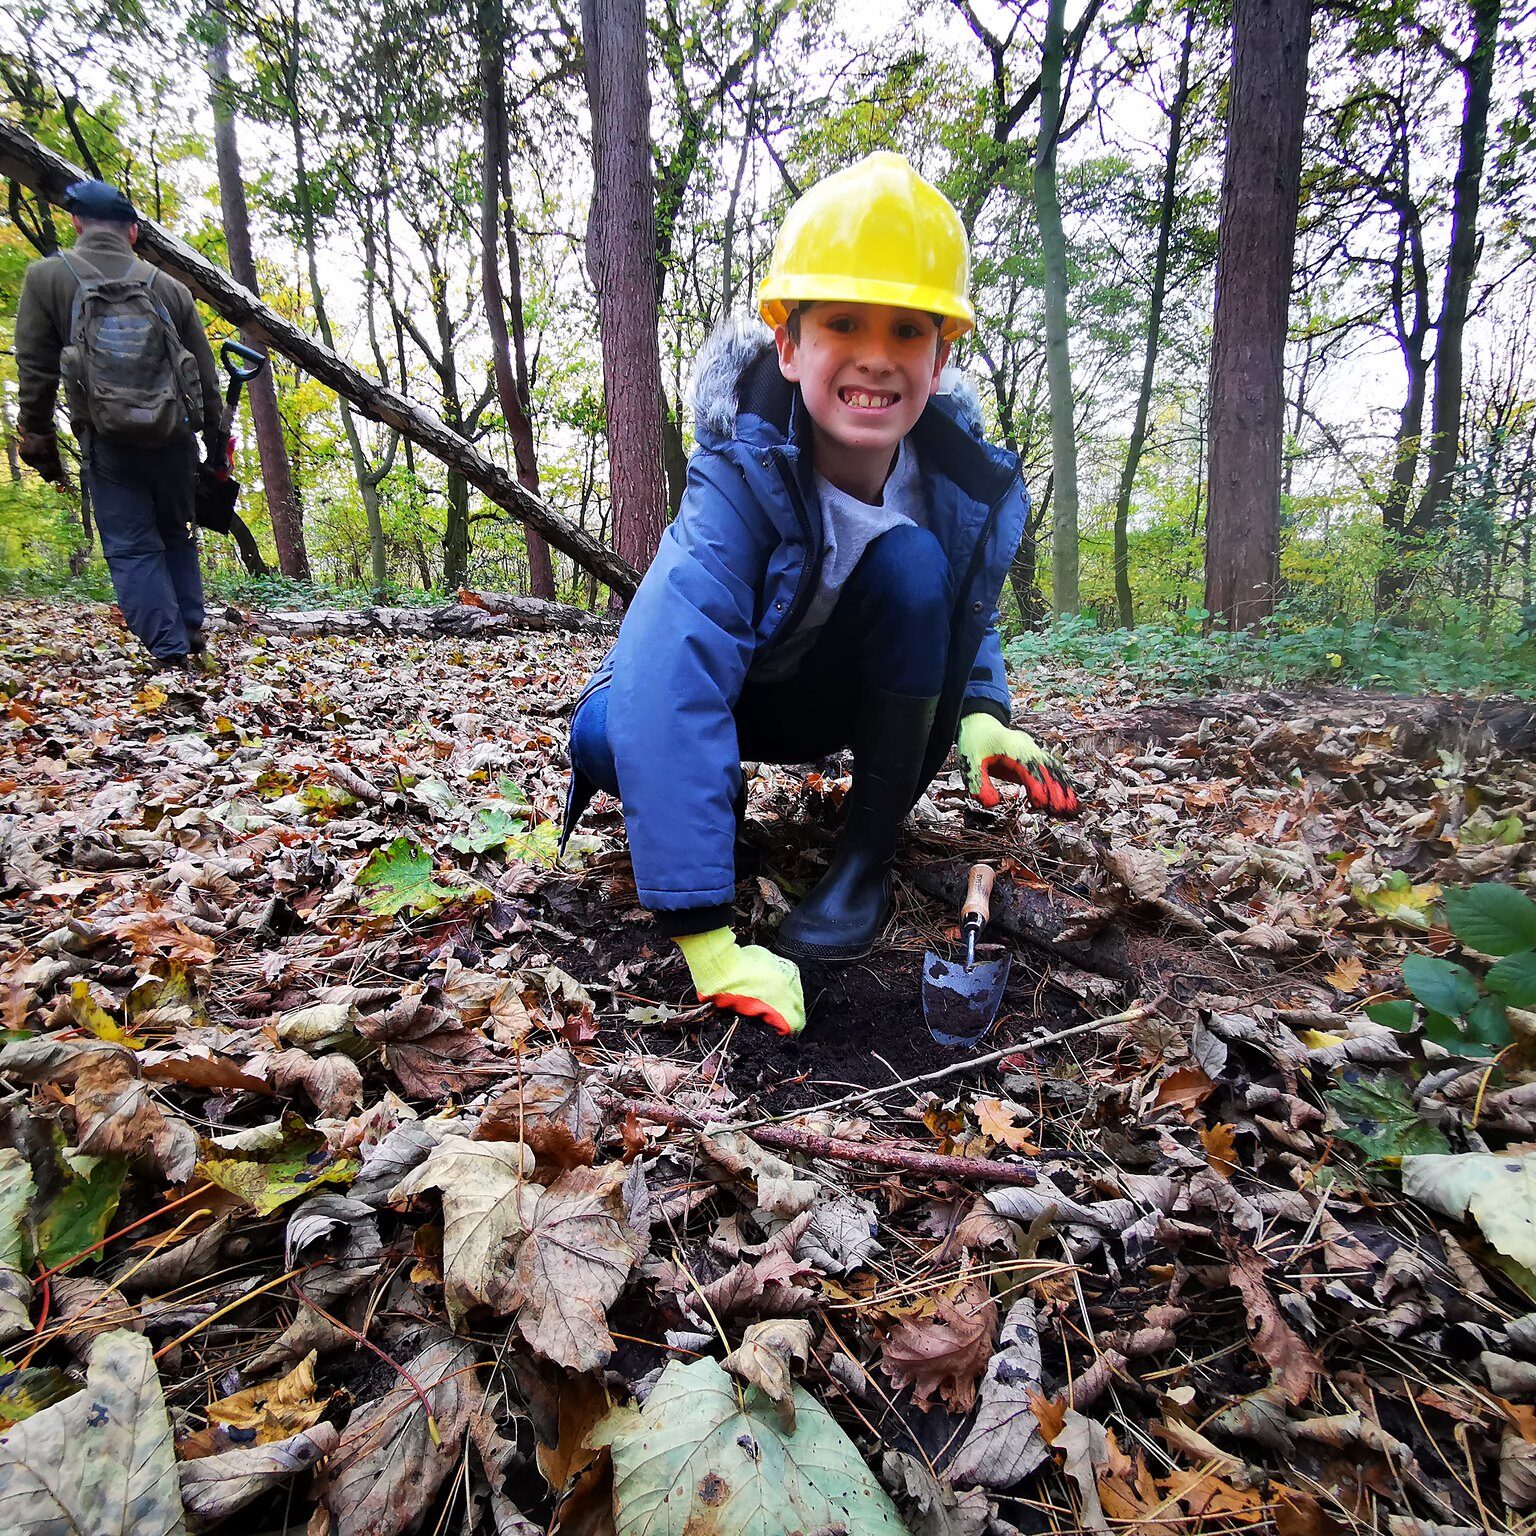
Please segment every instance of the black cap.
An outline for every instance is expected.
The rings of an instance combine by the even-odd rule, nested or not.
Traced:
[[[136,223],[139,218],[131,202],[122,191],[106,182],[99,180],[83,180],[70,184],[65,191],[65,206],[68,212],[83,218],[104,220],[127,224]]]

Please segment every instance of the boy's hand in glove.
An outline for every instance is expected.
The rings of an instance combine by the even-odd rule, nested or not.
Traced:
[[[800,972],[792,962],[761,947],[739,945],[729,928],[724,927],[705,933],[677,937],[700,1000],[741,1015],[761,1019],[782,1035],[795,1036],[806,1026],[805,1010]]]
[[[979,712],[966,715],[960,723],[957,746],[966,774],[967,788],[986,808],[997,805],[1001,797],[992,777],[1022,784],[1033,807],[1060,816],[1073,816],[1078,810],[1078,795],[1060,760],[1040,747],[1028,734],[1009,728],[987,713]]]

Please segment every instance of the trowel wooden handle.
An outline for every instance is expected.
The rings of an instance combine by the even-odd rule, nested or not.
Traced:
[[[993,868],[985,864],[975,864],[969,870],[965,900],[961,910],[962,923],[975,922],[978,927],[985,925],[989,919],[991,898],[996,875]]]

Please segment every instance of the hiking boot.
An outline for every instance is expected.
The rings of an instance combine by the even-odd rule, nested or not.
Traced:
[[[821,881],[780,926],[774,944],[780,953],[795,960],[842,961],[860,958],[871,950],[889,917],[892,901],[892,865],[902,822],[916,799],[938,701],[936,697],[916,698],[876,691],[869,696],[854,744],[853,782],[846,801],[846,817],[829,866]]]

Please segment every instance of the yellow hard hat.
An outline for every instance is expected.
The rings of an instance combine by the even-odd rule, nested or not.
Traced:
[[[965,231],[955,208],[939,190],[920,176],[901,154],[879,151],[815,184],[794,203],[780,228],[769,270],[759,289],[759,314],[770,326],[782,325],[797,303],[820,300],[878,303],[920,310],[943,317],[942,335],[950,340],[972,329],[976,320],[968,298],[969,254]]]

